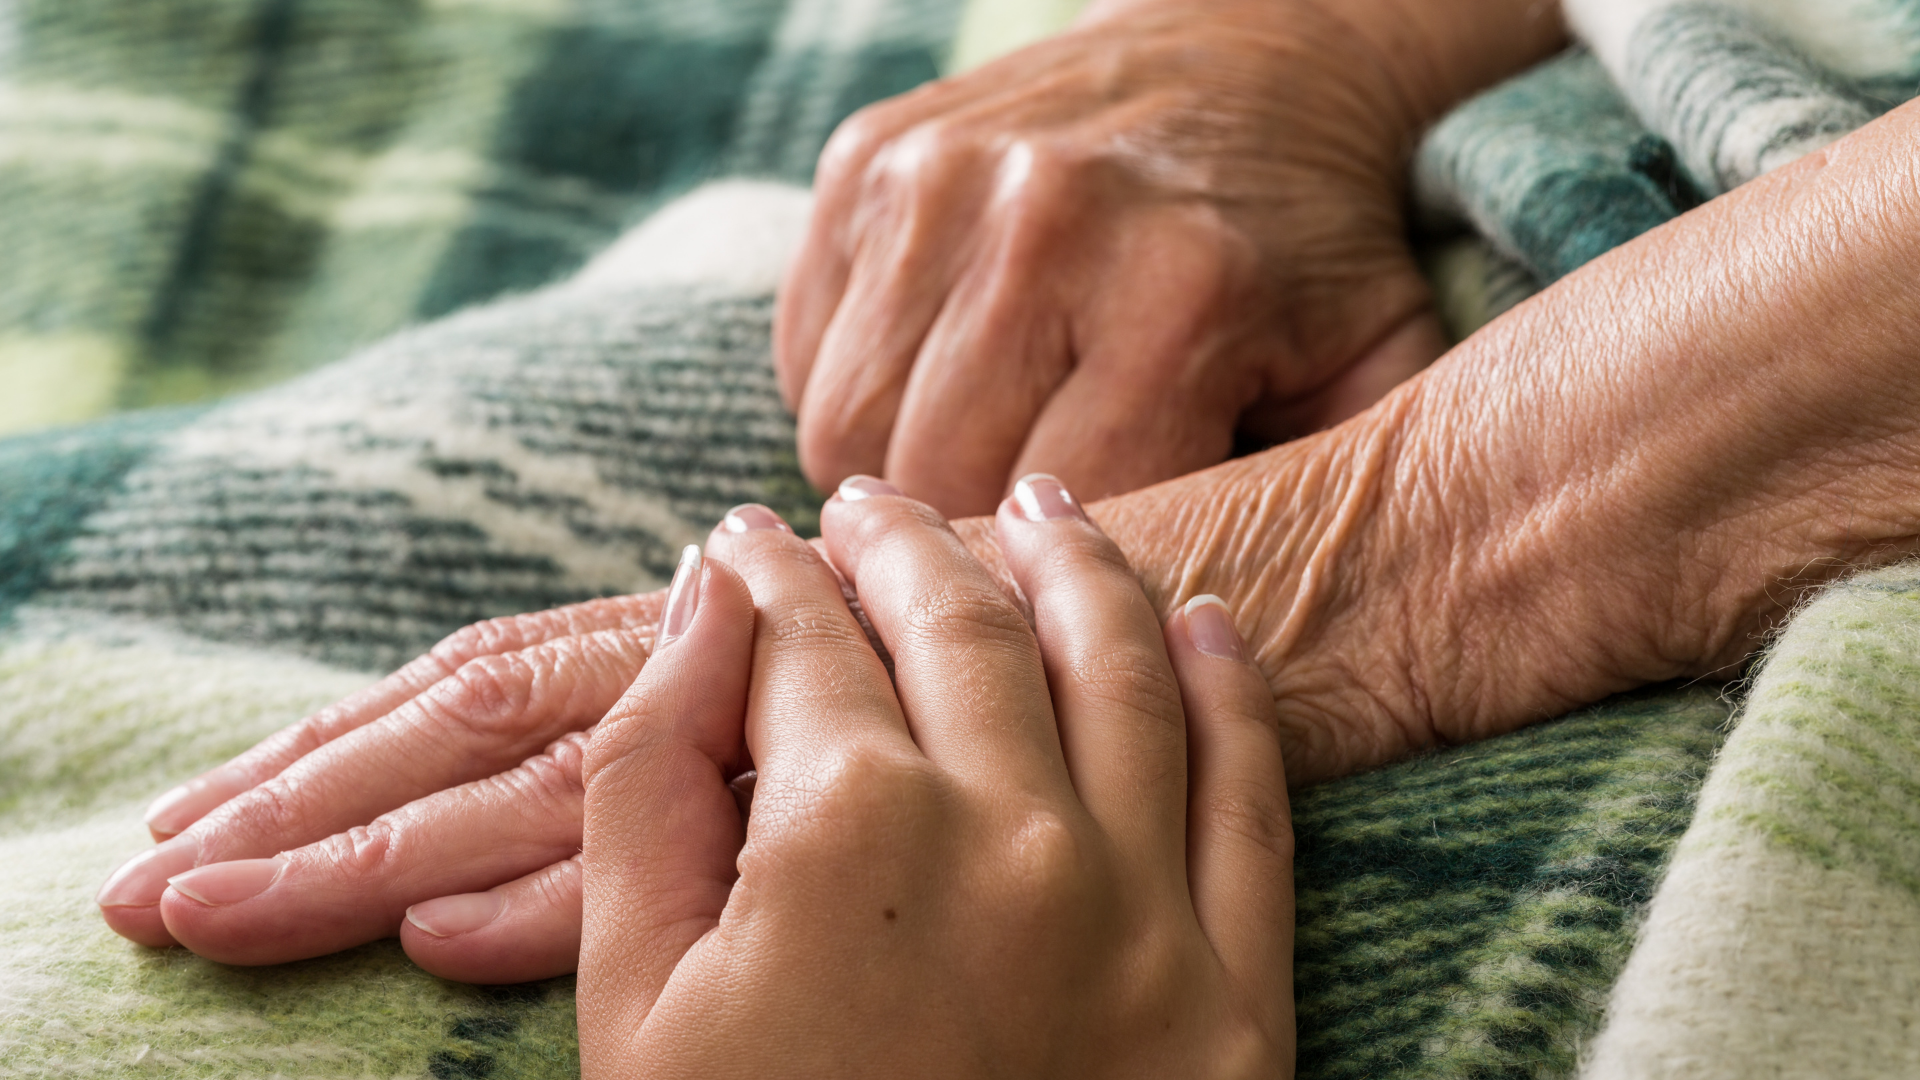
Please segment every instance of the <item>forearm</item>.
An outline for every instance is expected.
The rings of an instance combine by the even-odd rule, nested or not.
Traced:
[[[1484,599],[1467,647],[1493,652],[1511,645],[1492,629],[1535,635],[1555,610],[1582,613],[1587,656],[1625,648],[1614,681],[1649,680],[1721,670],[1752,652],[1805,585],[1912,552],[1920,527],[1920,314],[1920,176],[1911,151],[1920,134],[1920,111],[1909,105],[1827,150],[1744,187],[1602,260],[1464,346],[1421,386],[1420,453],[1478,478],[1458,500],[1484,508],[1479,530],[1515,540],[1462,575]],[[1543,675],[1573,700],[1616,688],[1590,679],[1591,670],[1542,660]],[[1491,722],[1499,703],[1468,698],[1453,707]]]

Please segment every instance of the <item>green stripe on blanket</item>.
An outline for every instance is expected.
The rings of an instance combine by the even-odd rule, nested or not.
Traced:
[[[1613,993],[1610,1028],[1594,1047],[1591,1075],[1599,1080],[1635,1078],[1884,1077],[1920,1075],[1920,728],[1920,567],[1911,564],[1861,576],[1827,591],[1802,611],[1775,644],[1701,798],[1698,818],[1679,847],[1628,968]]]

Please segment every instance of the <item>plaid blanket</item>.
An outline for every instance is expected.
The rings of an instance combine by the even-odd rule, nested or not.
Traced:
[[[766,501],[804,527],[819,499],[801,479],[767,362],[771,291],[808,206],[802,183],[830,127],[855,106],[925,79],[950,52],[960,12],[935,0],[422,0],[26,0],[0,8],[0,249],[21,254],[0,264],[0,376],[54,370],[73,410],[188,399],[348,358],[226,403],[156,410],[0,442],[0,1075],[567,1076],[577,1071],[570,980],[494,990],[449,985],[417,972],[391,941],[304,963],[246,971],[128,945],[103,929],[89,899],[111,865],[145,843],[137,808],[156,790],[359,686],[472,619],[662,583],[672,551],[737,501]],[[1312,1077],[1655,1075],[1886,1075],[1913,1063],[1911,974],[1920,920],[1912,874],[1914,741],[1899,723],[1920,676],[1920,584],[1892,571],[1836,589],[1791,624],[1740,709],[1711,688],[1654,688],[1497,740],[1298,793],[1300,1073]],[[1437,283],[1452,323],[1465,332],[1562,273],[1729,185],[1717,162],[1772,164],[1848,125],[1814,128],[1780,102],[1858,103],[1854,124],[1887,105],[1894,67],[1847,66],[1841,23],[1889,57],[1903,4],[1783,2],[1739,5],[1572,5],[1594,44],[1469,103],[1432,134],[1418,165]],[[1636,90],[1635,72],[1743,72],[1790,94]],[[1782,63],[1819,79],[1783,82]]]

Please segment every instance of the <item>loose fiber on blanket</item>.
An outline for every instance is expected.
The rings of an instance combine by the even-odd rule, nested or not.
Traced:
[[[1829,589],[1800,612],[1773,648],[1700,800],[1698,817],[1678,848],[1630,963],[1612,994],[1610,1026],[1592,1050],[1593,1080],[1747,1080],[1777,1077],[1873,1078],[1920,1075],[1920,724],[1920,565],[1908,564],[1861,576]]]

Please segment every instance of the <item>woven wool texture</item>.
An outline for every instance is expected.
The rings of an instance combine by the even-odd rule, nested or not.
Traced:
[[[765,501],[805,528],[819,503],[800,475],[767,360],[772,289],[808,208],[800,183],[839,117],[928,77],[953,45],[954,6],[913,0],[314,2],[310,0],[31,0],[0,8],[0,251],[0,362],[97,374],[95,407],[187,399],[341,361],[224,404],[156,411],[0,442],[0,973],[0,1077],[80,1075],[499,1077],[576,1074],[570,981],[484,991],[427,978],[389,942],[305,963],[247,971],[129,945],[104,930],[89,900],[111,865],[147,844],[137,813],[148,796],[372,679],[475,618],[663,584],[674,551],[738,501]],[[1809,608],[1783,637],[1693,813],[1732,707],[1709,688],[1649,690],[1492,742],[1298,793],[1301,1074],[1308,1077],[1557,1077],[1700,1074],[1709,1055],[1732,1077],[1797,1072],[1802,1050],[1834,1076],[1903,1064],[1913,937],[1908,711],[1916,594],[1897,574],[1862,580]],[[1572,5],[1596,43],[1463,106],[1421,152],[1421,188],[1433,226],[1476,230],[1436,243],[1432,259],[1452,325],[1465,333],[1556,277],[1727,186],[1724,170],[1778,165],[1758,95],[1706,110],[1674,78],[1651,100],[1618,94],[1625,73],[1686,70],[1644,20],[1683,20],[1698,71],[1763,71],[1808,117],[1871,116],[1892,102],[1903,4],[1837,5],[1717,5],[1627,5],[1612,23]],[[1777,72],[1817,72],[1824,99]],[[668,203],[703,178],[760,176],[706,187]]]
[[[571,270],[653,207],[715,175],[748,174],[806,181],[825,137],[854,108],[931,78],[945,56],[957,14],[945,0],[491,0],[409,3],[375,0],[22,0],[0,6],[0,271],[0,431],[280,381],[403,327],[505,292],[544,285]]]

